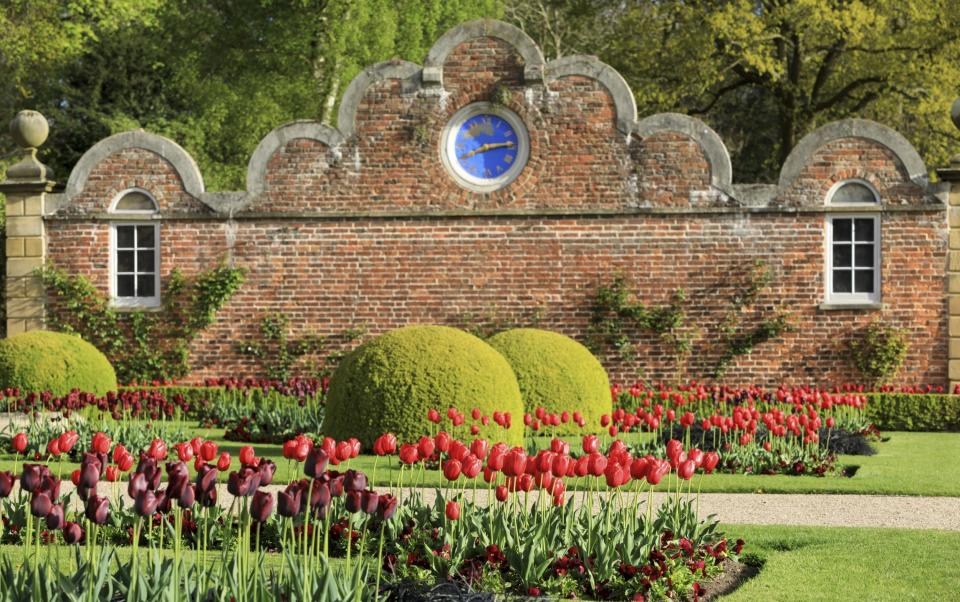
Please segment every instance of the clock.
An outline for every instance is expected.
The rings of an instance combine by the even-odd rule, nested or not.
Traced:
[[[441,137],[441,160],[459,186],[478,192],[491,192],[505,187],[521,173],[529,155],[529,138],[528,133],[520,117],[505,107],[486,102],[477,102],[460,109],[449,121]]]

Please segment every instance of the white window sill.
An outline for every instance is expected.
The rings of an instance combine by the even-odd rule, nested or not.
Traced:
[[[861,302],[827,302],[821,303],[818,307],[819,310],[824,311],[849,310],[858,310],[873,311],[882,310],[884,306],[882,302],[877,302],[863,301]]]
[[[152,301],[140,303],[118,303],[114,300],[111,304],[112,309],[119,312],[130,312],[141,311],[154,312],[162,310],[162,305],[160,301]]]

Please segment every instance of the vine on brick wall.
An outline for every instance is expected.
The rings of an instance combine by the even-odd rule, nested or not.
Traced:
[[[289,378],[296,363],[304,356],[321,354],[331,340],[321,336],[311,333],[292,339],[289,332],[290,320],[284,312],[273,312],[261,317],[259,339],[235,344],[239,353],[253,357],[260,361],[264,373],[268,378],[285,381]],[[343,352],[335,351],[327,354],[322,361],[322,366],[315,363],[306,367],[306,371],[312,376],[320,376],[332,370],[343,356]],[[363,336],[366,330],[362,328],[346,329],[337,338],[342,345],[351,343]]]
[[[637,301],[631,290],[631,284],[625,276],[616,276],[611,283],[599,286],[593,303],[591,322],[587,337],[587,346],[596,354],[600,354],[611,347],[625,362],[636,358],[636,345],[628,333],[637,330],[655,333],[668,345],[677,368],[677,377],[681,379],[685,361],[691,350],[694,331],[687,325],[685,308],[686,292],[681,288],[674,290],[669,303],[661,305],[646,305]]]
[[[501,312],[497,306],[490,307],[479,313],[467,312],[454,318],[453,322],[461,329],[481,339],[487,339],[503,331],[518,328],[536,328],[540,326],[546,309],[541,305],[537,305],[531,309],[522,311],[518,313],[514,312],[508,317]]]
[[[886,323],[881,318],[872,322],[859,332],[855,333],[849,344],[853,364],[861,373],[875,384],[881,384],[891,381],[903,366],[909,348],[909,344],[905,331]]]
[[[125,383],[181,378],[190,373],[189,346],[199,333],[213,323],[217,313],[238,290],[244,279],[244,270],[221,265],[187,280],[177,268],[173,270],[163,284],[163,303],[160,311],[139,310],[127,311],[112,307],[109,300],[85,276],[69,274],[51,265],[38,271],[51,299],[47,320],[50,328],[79,335],[103,352],[115,367],[119,381]]]
[[[719,326],[723,349],[713,374],[714,378],[721,378],[737,357],[750,354],[755,347],[765,342],[778,338],[784,333],[794,329],[789,321],[789,314],[775,308],[772,316],[764,317],[752,327],[744,327],[746,310],[755,304],[761,292],[770,286],[773,280],[773,273],[764,260],[756,259],[746,274],[746,280],[738,285]]]

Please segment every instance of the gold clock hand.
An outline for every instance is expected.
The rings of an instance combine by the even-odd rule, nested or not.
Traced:
[[[501,148],[513,148],[515,144],[512,140],[507,142],[495,143],[487,143],[461,156],[461,160],[467,159],[480,153]]]

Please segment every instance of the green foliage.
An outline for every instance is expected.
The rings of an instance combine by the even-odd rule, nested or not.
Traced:
[[[302,357],[322,353],[328,342],[324,337],[310,333],[292,340],[289,333],[290,319],[284,312],[273,312],[262,317],[260,325],[260,339],[246,342],[239,342],[234,346],[239,353],[254,357],[260,361],[266,376],[271,379],[285,381],[289,378],[294,367]],[[342,352],[331,352],[324,357],[321,365],[314,364],[307,369],[311,376],[326,373],[342,359]],[[365,332],[361,329],[350,329],[343,332],[337,338],[342,345],[351,343],[360,337]]]
[[[558,333],[530,328],[522,328],[505,331],[488,339],[488,343],[503,355],[511,365],[516,376],[527,413],[532,412],[538,407],[544,407],[548,412],[555,413],[580,411],[589,429],[598,428],[601,415],[612,413],[612,402],[608,377],[603,367],[587,348],[576,341]],[[552,433],[581,433],[585,430],[571,422],[550,429]]]
[[[636,357],[636,344],[632,342],[630,334],[637,330],[655,333],[671,348],[679,372],[691,348],[692,335],[686,323],[685,303],[687,294],[681,287],[674,291],[668,304],[657,306],[649,306],[639,302],[631,291],[631,284],[625,276],[617,275],[610,284],[599,286],[593,303],[590,329],[588,335],[588,347],[595,353],[600,353],[609,346],[617,351],[621,359],[630,361]]]
[[[875,320],[859,332],[855,333],[849,344],[853,364],[861,373],[873,383],[879,383],[888,382],[894,378],[904,363],[909,346],[906,334],[903,330],[894,327],[880,320]]]
[[[722,377],[732,362],[738,357],[750,354],[756,346],[779,337],[793,328],[789,322],[789,314],[775,308],[772,316],[762,316],[754,326],[745,325],[745,311],[756,305],[760,293],[770,285],[773,280],[773,272],[763,260],[757,259],[745,273],[744,281],[734,283],[735,292],[731,297],[729,306],[719,326],[720,333],[723,344],[723,350],[713,375],[716,379]]]
[[[866,408],[867,417],[882,431],[960,431],[960,396],[943,394],[919,394],[891,392],[887,393],[867,393],[868,402]]]
[[[829,121],[853,116],[873,119],[897,129],[917,147],[928,166],[945,165],[960,140],[950,124],[947,110],[960,82],[960,15],[953,0],[885,0],[846,2],[815,0],[736,0],[720,2],[690,2],[685,0],[639,1],[610,3],[569,0],[506,0],[506,17],[526,30],[543,48],[549,59],[578,53],[595,54],[622,73],[634,92],[640,116],[669,111],[700,116],[717,130],[732,153],[735,181],[775,181],[783,159],[802,136]]]
[[[108,299],[82,275],[72,276],[52,266],[41,269],[40,275],[53,300],[48,317],[49,327],[65,332],[79,334],[103,352],[112,362],[121,381],[125,383],[180,378],[190,373],[189,346],[199,333],[213,322],[216,314],[240,287],[244,278],[242,269],[222,265],[202,273],[188,282],[177,269],[173,270],[164,284],[162,311],[123,311],[112,307]]]
[[[510,430],[504,430],[491,420],[489,426],[480,426],[480,436],[518,446],[522,441],[523,427],[521,419],[523,407],[519,386],[509,363],[493,348],[478,338],[459,330],[448,327],[421,325],[393,330],[365,343],[345,357],[331,379],[328,394],[324,433],[338,439],[357,437],[368,448],[381,433],[392,432],[402,441],[413,441],[435,429],[427,419],[427,410],[436,408],[443,414],[447,407],[455,407],[468,417],[474,406],[489,417],[495,411],[510,412],[513,418]]]
[[[117,378],[113,368],[105,356],[92,345],[77,336],[47,331],[31,331],[0,340],[0,388],[18,388],[23,392],[50,392],[56,396],[63,396],[76,389],[101,395],[116,389]]]

